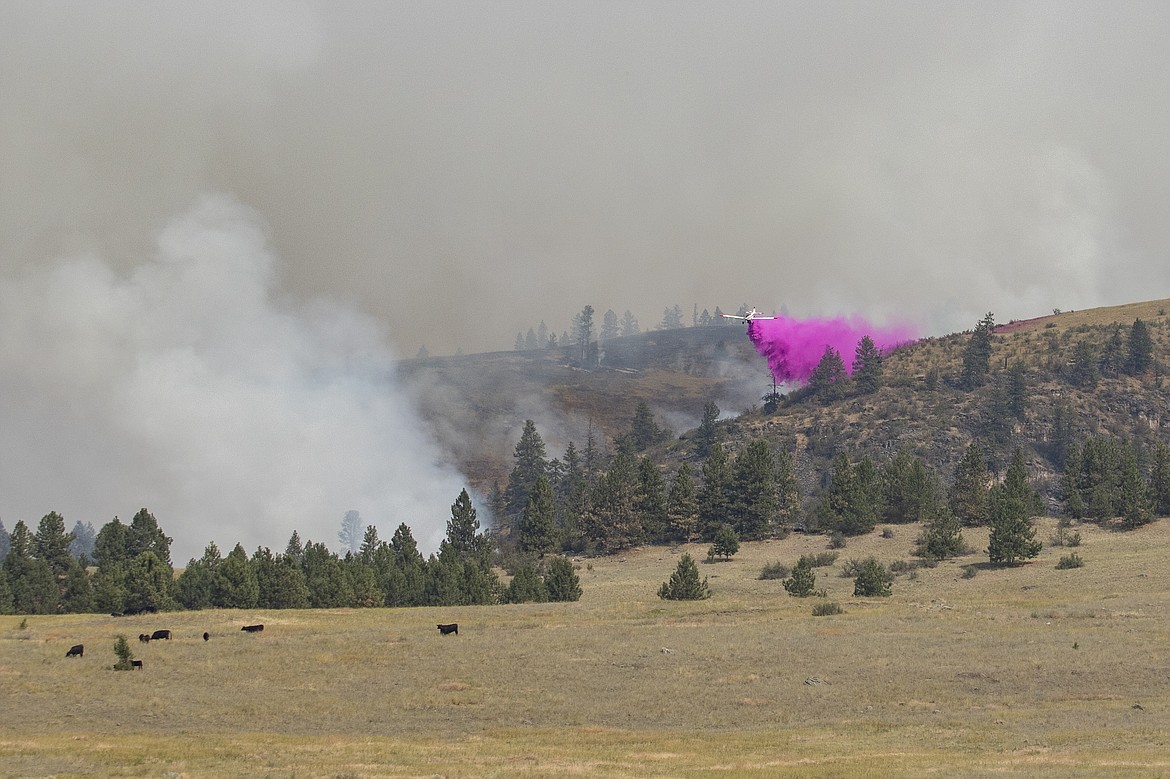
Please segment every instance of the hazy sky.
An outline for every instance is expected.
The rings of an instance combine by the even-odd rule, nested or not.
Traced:
[[[0,8],[0,260],[6,269],[55,261],[81,249],[94,250],[125,271],[151,252],[158,233],[206,192],[225,193],[256,211],[281,262],[282,283],[295,295],[329,295],[386,321],[397,351],[410,357],[424,342],[433,353],[510,349],[516,332],[544,320],[558,333],[585,303],[655,324],[667,305],[734,308],[743,303],[800,314],[903,314],[933,333],[968,328],[989,309],[1001,319],[1170,295],[1169,122],[1170,3],[677,2],[321,2],[9,2]]]
[[[851,314],[908,320],[930,334],[967,329],[990,309],[998,320],[1170,296],[1170,46],[1170,4],[1163,2],[490,2],[6,2],[0,4],[0,402],[3,407],[0,520],[35,520],[51,508],[99,523],[146,505],[179,513],[200,510],[202,525],[182,529],[185,555],[207,540],[282,545],[292,527],[327,542],[347,509],[357,509],[388,538],[399,521],[432,523],[423,535],[440,535],[461,480],[442,466],[380,367],[393,355],[510,349],[516,333],[544,321],[558,333],[583,306],[633,312],[650,328],[668,306],[785,308],[793,316]],[[258,512],[277,528],[245,534],[233,530]],[[388,446],[415,453],[402,463],[368,463]],[[387,507],[416,491],[415,509]]]

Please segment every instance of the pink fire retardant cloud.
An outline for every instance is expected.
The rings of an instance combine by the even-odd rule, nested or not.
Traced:
[[[874,326],[861,317],[850,317],[799,319],[779,315],[774,319],[759,319],[748,322],[748,335],[758,352],[768,360],[771,371],[777,382],[806,382],[824,354],[827,345],[840,353],[847,369],[851,373],[857,344],[867,334],[882,353],[887,353],[896,347],[916,339],[915,330],[907,325]]]

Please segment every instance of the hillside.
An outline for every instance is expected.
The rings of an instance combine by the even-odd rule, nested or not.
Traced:
[[[681,434],[698,423],[703,403],[713,399],[730,418],[721,424],[725,446],[733,450],[759,436],[795,451],[806,497],[817,489],[828,460],[842,447],[858,458],[867,453],[881,460],[902,446],[929,462],[948,479],[960,454],[973,439],[981,442],[993,468],[1004,466],[1017,445],[1026,452],[1033,474],[1050,499],[1054,499],[1056,474],[1052,454],[1054,419],[1058,406],[1071,412],[1073,438],[1109,434],[1128,438],[1167,440],[1170,435],[1170,393],[1158,369],[1141,376],[1103,374],[1094,387],[1075,387],[1067,375],[1078,342],[1086,341],[1099,356],[1108,352],[1110,338],[1124,338],[1138,317],[1151,328],[1157,366],[1170,364],[1170,299],[1055,314],[998,325],[994,339],[989,383],[971,392],[956,387],[969,334],[959,333],[920,341],[901,348],[885,360],[885,385],[879,392],[826,405],[812,399],[785,403],[771,416],[759,410],[761,396],[771,389],[767,367],[737,325],[651,332],[607,343],[600,369],[587,371],[571,368],[560,352],[509,352],[407,361],[400,366],[403,379],[421,397],[424,416],[474,486],[483,489],[508,477],[513,447],[525,419],[534,419],[552,457],[560,455],[570,439],[581,446],[592,422],[594,435],[603,442],[627,430],[638,400],[646,400],[662,424]],[[1006,369],[1018,365],[1024,368],[1026,403],[1024,415],[1005,424],[1002,407]],[[652,454],[668,470],[692,455],[688,442],[677,440]]]

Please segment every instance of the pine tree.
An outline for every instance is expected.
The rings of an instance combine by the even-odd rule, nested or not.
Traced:
[[[617,337],[620,333],[618,316],[611,308],[605,312],[599,337],[599,340],[604,343]]]
[[[648,457],[641,457],[638,462],[638,481],[635,493],[634,508],[642,527],[643,535],[650,543],[661,543],[668,539],[668,521],[667,500],[663,479],[657,467]]]
[[[250,565],[247,554],[241,544],[237,543],[219,567],[217,606],[224,608],[251,609],[258,605],[260,594],[260,587],[254,568]]]
[[[355,552],[359,549],[363,536],[364,530],[359,511],[349,510],[344,514],[338,534],[341,552]]]
[[[503,602],[513,604],[531,602],[545,602],[549,600],[547,588],[532,565],[526,563],[515,575],[504,592]]]
[[[54,511],[42,517],[32,541],[32,555],[48,564],[56,580],[63,581],[73,559],[69,548],[75,537],[65,531],[65,519]]]
[[[525,421],[522,433],[514,451],[515,464],[509,478],[505,493],[505,513],[508,524],[512,526],[519,521],[521,514],[526,507],[538,477],[546,474],[547,466],[545,445],[532,419],[530,419]]]
[[[942,508],[944,501],[942,485],[937,476],[921,458],[913,456],[903,449],[881,470],[882,495],[882,521],[893,523],[921,522],[929,516],[937,515]]]
[[[387,606],[415,606],[424,604],[426,582],[425,561],[418,549],[410,528],[405,523],[401,523],[394,533],[390,545],[394,553],[395,568],[401,572],[400,586],[392,589],[387,593]]]
[[[61,594],[59,603],[60,611],[64,613],[86,613],[95,611],[95,604],[93,590],[89,574],[76,559],[70,557],[70,563],[61,585]]]
[[[104,568],[110,565],[128,562],[132,556],[128,553],[128,527],[121,523],[118,517],[114,518],[99,530],[95,539],[94,556],[94,561],[99,568]]]
[[[1123,520],[1123,526],[1127,529],[1132,529],[1149,523],[1152,519],[1152,514],[1147,486],[1143,480],[1133,446],[1125,446],[1122,451],[1118,495],[1118,512]]]
[[[823,495],[817,510],[817,518],[822,528],[835,530],[847,536],[862,535],[873,531],[878,521],[878,492],[880,482],[871,461],[868,457],[855,466],[850,463],[846,453],[842,450],[833,459],[830,486]]]
[[[712,401],[707,401],[704,406],[700,424],[694,435],[695,449],[696,454],[703,459],[709,457],[716,447],[718,436],[718,430],[716,424],[721,413],[719,407]]]
[[[623,314],[621,329],[621,336],[626,337],[638,334],[640,330],[637,318],[627,309]]]
[[[692,469],[689,463],[682,462],[671,483],[667,500],[668,534],[671,540],[678,542],[687,542],[696,531],[698,516],[698,507]]]
[[[809,558],[802,556],[793,568],[789,577],[783,581],[783,587],[792,597],[808,597],[818,594],[815,588],[816,575]]]
[[[712,546],[708,549],[708,558],[713,559],[717,557],[722,557],[727,561],[739,551],[739,538],[734,529],[730,526],[725,524],[716,532]]]
[[[667,581],[662,584],[658,592],[658,596],[663,599],[674,600],[698,600],[708,598],[710,594],[706,576],[700,581],[697,566],[689,554],[684,553],[681,557],[674,572]]]
[[[975,328],[964,350],[961,384],[964,388],[969,390],[981,386],[985,383],[990,370],[990,361],[994,331],[994,319],[992,313],[988,312]]]
[[[951,511],[964,525],[971,526],[987,525],[989,514],[988,498],[989,494],[987,465],[979,446],[971,442],[956,467],[954,479],[948,498],[948,504]]]
[[[579,600],[582,593],[578,576],[573,569],[572,563],[566,557],[555,557],[549,564],[544,581],[548,594],[549,601],[556,602],[570,602]]]
[[[1029,559],[1039,554],[1042,544],[1034,539],[1034,530],[1031,519],[1042,508],[1039,495],[1027,482],[1027,474],[1022,452],[1016,449],[1003,483],[992,488],[989,497],[989,516],[990,532],[988,552],[990,562],[999,565],[1010,565],[1022,560]]]
[[[1096,387],[1100,377],[1098,356],[1090,342],[1086,339],[1082,339],[1077,342],[1069,374],[1070,382],[1075,386],[1085,389],[1091,389]]]
[[[1126,364],[1127,372],[1132,375],[1138,375],[1150,370],[1153,364],[1153,350],[1154,346],[1149,326],[1138,317],[1133,324],[1130,331]]]
[[[711,540],[720,526],[728,521],[730,517],[728,492],[731,480],[731,466],[726,453],[722,448],[717,446],[711,452],[702,466],[703,482],[698,493],[698,526],[701,537],[705,540]]]
[[[588,541],[601,551],[607,553],[635,546],[643,541],[645,533],[635,508],[637,485],[637,469],[632,457],[626,454],[619,454],[612,462],[609,470],[600,480],[592,492],[589,509],[582,518],[582,530]]]
[[[555,522],[556,514],[556,504],[551,484],[545,476],[541,475],[536,482],[519,527],[519,537],[518,546],[522,552],[538,555],[543,555],[560,547],[560,541]]]
[[[778,505],[775,478],[775,463],[770,446],[764,439],[755,439],[748,444],[733,461],[727,494],[730,522],[738,536],[746,540],[759,540],[768,535],[775,527]]]
[[[95,557],[94,548],[96,537],[96,531],[91,523],[78,520],[72,528],[71,533],[73,540],[70,545],[69,550],[74,558],[80,559],[84,556],[88,560],[92,561]]]
[[[794,455],[785,449],[780,449],[775,452],[775,485],[777,500],[777,516],[780,521],[786,524],[790,524],[799,516],[801,505],[801,499]]]
[[[635,453],[644,451],[662,440],[664,431],[659,427],[648,405],[644,400],[640,400],[637,405],[631,425],[629,436]]]
[[[1063,495],[1064,513],[1067,517],[1078,519],[1084,518],[1086,509],[1079,484],[1082,468],[1081,449],[1074,443],[1071,444],[1065,459],[1064,470],[1061,477],[1061,487]]]
[[[135,612],[165,610],[169,605],[174,578],[173,571],[170,565],[160,560],[154,552],[149,550],[141,553],[127,565],[125,581],[125,610]]]
[[[361,544],[358,550],[359,559],[366,564],[372,564],[379,549],[385,546],[379,539],[377,530],[374,525],[368,525],[365,529]]]
[[[124,634],[117,635],[113,650],[118,659],[112,667],[115,670],[124,671],[133,669],[133,654]]]
[[[171,538],[165,535],[154,516],[146,508],[142,508],[135,515],[127,529],[126,543],[127,557],[132,559],[147,551],[152,552],[159,561],[169,567],[171,566],[170,552]]]
[[[952,558],[964,553],[966,548],[961,535],[961,524],[951,511],[944,506],[939,506],[934,514],[926,518],[913,551],[913,555],[930,560],[942,560]]]
[[[883,357],[870,336],[866,335],[859,342],[856,348],[855,357],[852,367],[854,383],[860,393],[867,394],[875,392],[883,385]]]
[[[2,564],[7,556],[10,548],[10,536],[8,532],[5,528],[2,521],[0,521],[0,564]]]
[[[1158,444],[1154,450],[1152,458],[1149,489],[1153,512],[1158,516],[1170,516],[1170,447],[1165,444]]]
[[[8,583],[14,612],[21,614],[52,614],[58,611],[60,592],[55,576],[48,562],[35,556],[35,541],[32,533],[23,521],[18,521],[14,526],[10,538],[10,548],[2,569]]]
[[[811,391],[826,404],[839,400],[844,397],[849,377],[842,358],[839,352],[831,346],[826,345],[824,353],[810,375],[808,385]]]

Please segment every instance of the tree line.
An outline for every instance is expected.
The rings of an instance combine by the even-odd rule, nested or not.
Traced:
[[[260,547],[250,556],[238,542],[225,558],[213,542],[176,577],[170,558],[170,542],[153,515],[144,507],[127,526],[116,517],[95,534],[92,559],[83,551],[78,557],[69,550],[76,536],[66,532],[64,519],[54,511],[42,517],[35,533],[21,520],[4,536],[6,549],[0,569],[0,613],[40,614],[83,612],[130,614],[156,610],[220,608],[263,609],[469,605],[534,601],[575,601],[581,596],[580,582],[569,559],[551,556],[521,564],[506,587],[492,567],[495,544],[492,534],[482,531],[468,492],[463,490],[452,506],[447,532],[438,552],[424,559],[407,524],[400,525],[389,543],[379,540],[375,526],[367,526],[359,550],[340,556],[319,542],[304,541],[294,532],[283,553]]]

